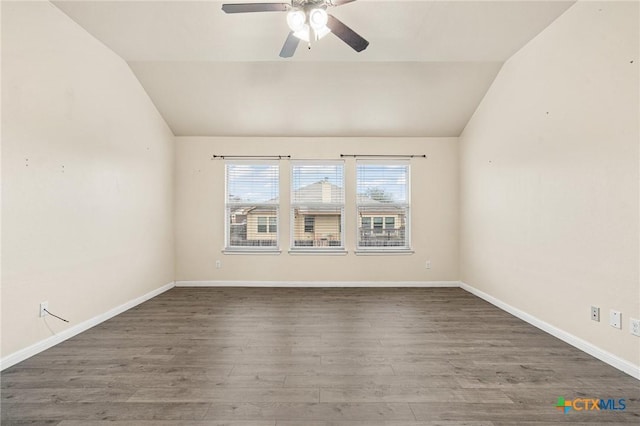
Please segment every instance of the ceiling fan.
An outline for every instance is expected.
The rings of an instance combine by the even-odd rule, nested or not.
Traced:
[[[222,10],[227,13],[271,12],[276,11],[288,12],[287,17],[287,23],[291,31],[286,39],[279,56],[285,58],[292,57],[301,39],[310,45],[312,41],[318,40],[331,32],[356,51],[360,52],[368,47],[369,42],[339,20],[325,11],[329,7],[336,7],[356,0],[292,0],[286,3],[254,3],[222,4]]]

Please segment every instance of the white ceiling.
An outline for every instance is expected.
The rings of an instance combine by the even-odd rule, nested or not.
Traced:
[[[572,5],[574,1],[440,1],[424,0],[398,1],[360,0],[328,11],[370,41],[368,49],[358,54],[331,34],[313,45],[309,51],[303,41],[292,59],[281,59],[278,54],[287,35],[286,14],[277,12],[226,15],[221,10],[221,1],[56,1],[52,2],[94,36],[126,60],[176,135],[275,136],[458,136],[494,79],[503,62],[535,36]]]

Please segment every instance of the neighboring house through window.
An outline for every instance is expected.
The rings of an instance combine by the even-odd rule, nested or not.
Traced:
[[[291,245],[292,251],[344,249],[343,227],[344,213],[344,163],[340,161],[296,161],[292,163],[291,174]]]
[[[344,162],[335,160],[304,161],[300,160],[291,162],[290,209],[291,251],[344,251],[344,212],[345,206],[344,179]],[[386,161],[356,160],[356,173],[357,251],[410,251],[410,161]],[[226,226],[226,251],[262,251],[277,250],[279,245],[279,162],[253,160],[255,161],[229,161],[225,164],[226,176],[225,216]]]
[[[358,225],[357,248],[364,251],[369,250],[393,251],[410,249],[409,217],[410,203],[409,185],[410,167],[408,161],[380,161],[358,160],[357,165],[356,181]]]
[[[277,162],[262,161],[240,162],[226,162],[226,250],[263,250],[274,249],[278,247],[278,235],[277,226],[279,214],[279,166]]]

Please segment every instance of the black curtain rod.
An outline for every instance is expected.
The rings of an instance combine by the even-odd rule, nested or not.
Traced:
[[[284,158],[289,159],[292,157],[289,155],[278,155],[266,156],[244,155],[213,155],[212,159],[220,158],[221,159],[233,159],[237,158],[254,159],[282,159]]]
[[[427,156],[425,155],[391,155],[373,154],[369,155],[361,154],[340,154],[340,157],[344,158],[345,157],[373,157],[394,158],[427,158]]]
[[[240,158],[247,159],[291,159],[291,155],[277,155],[267,156],[245,155],[213,155],[211,159],[236,159]],[[350,157],[391,158],[427,158],[427,155],[394,155],[372,154],[340,154],[340,158]]]

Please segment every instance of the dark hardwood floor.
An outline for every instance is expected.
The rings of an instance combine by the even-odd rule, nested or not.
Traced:
[[[352,426],[479,425],[640,424],[640,382],[458,288],[407,289],[214,288],[175,288],[86,332],[2,372],[1,424],[48,424],[64,426],[119,425],[177,425],[292,426],[347,425]],[[571,400],[578,398],[626,399],[626,410],[570,411],[565,414],[555,407],[559,396]]]

